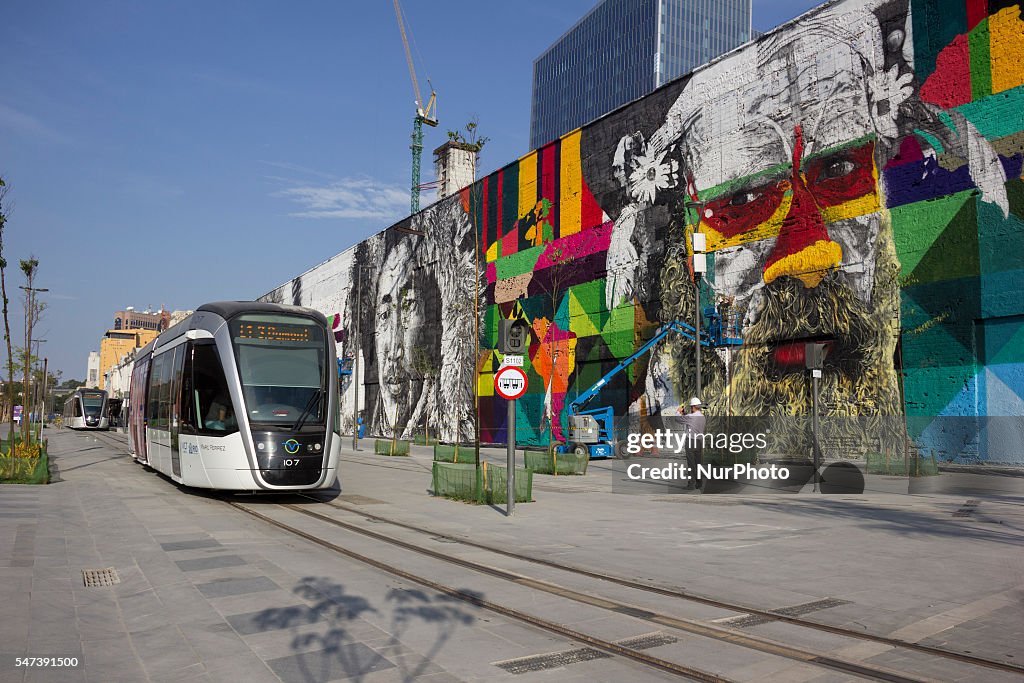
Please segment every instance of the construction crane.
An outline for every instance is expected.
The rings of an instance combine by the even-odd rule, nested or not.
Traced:
[[[399,0],[393,0],[394,7],[402,39],[410,75],[414,90],[416,109],[411,145],[412,157],[411,213],[416,214],[419,210],[419,204],[421,168],[421,161],[423,146],[423,124],[435,127],[439,124],[436,115],[436,94],[431,85],[431,92],[429,102],[424,106],[419,87]]]

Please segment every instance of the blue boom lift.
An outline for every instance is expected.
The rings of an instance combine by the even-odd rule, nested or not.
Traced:
[[[696,331],[688,324],[678,321],[671,321],[661,326],[656,334],[631,355],[625,359],[569,404],[569,426],[570,442],[559,447],[560,452],[572,451],[578,455],[589,454],[590,458],[612,457],[614,453],[614,411],[612,407],[585,409],[601,390],[615,376],[627,368],[661,341],[674,332],[692,341],[696,339]],[[724,327],[721,315],[715,307],[706,307],[703,312],[708,324],[700,335],[700,344],[710,348],[741,345],[742,341],[738,334],[738,323],[733,323],[727,331]],[[726,331],[737,336],[725,336]]]

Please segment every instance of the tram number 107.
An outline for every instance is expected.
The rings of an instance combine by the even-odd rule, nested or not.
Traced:
[[[284,459],[283,463],[285,467],[294,467],[300,464],[300,459]]]

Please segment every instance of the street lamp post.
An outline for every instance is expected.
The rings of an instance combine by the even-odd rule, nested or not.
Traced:
[[[40,390],[38,383],[34,383],[32,394],[31,404],[34,408],[42,403],[44,394],[40,395]],[[45,339],[36,339],[32,341],[35,346],[35,352],[36,362],[37,364],[40,351],[40,345],[49,341]],[[46,381],[48,370],[48,359],[44,359],[43,374],[43,392],[45,392]],[[40,424],[42,423],[41,410],[38,414],[40,415]],[[42,427],[40,425],[40,439]],[[37,411],[30,411],[30,414]]]
[[[693,277],[695,310],[694,315],[695,343],[696,397],[702,400],[701,334],[700,282],[706,270],[706,236],[700,232],[701,214],[706,202],[696,201],[686,201],[685,207],[695,209],[696,215],[691,238],[691,243],[693,254]]]
[[[354,412],[353,417],[353,434],[352,447],[354,451],[359,451],[359,381],[360,335],[360,322],[362,291],[361,274],[366,266],[356,263],[357,276],[356,301],[354,327],[353,378]]]

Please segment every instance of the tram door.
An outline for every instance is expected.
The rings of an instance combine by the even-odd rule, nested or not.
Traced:
[[[130,406],[129,415],[131,422],[131,439],[137,459],[144,463],[148,463],[148,455],[146,445],[146,425],[147,387],[149,380],[150,361],[148,357],[137,362],[133,370],[130,394]]]
[[[149,442],[149,455],[151,463],[160,471],[180,477],[180,461],[178,445],[181,365],[184,359],[184,344],[179,345],[154,357],[149,386],[147,409],[147,419],[150,437]]]
[[[174,476],[181,477],[181,471],[179,441],[181,406],[182,369],[186,352],[187,344],[179,344],[174,350],[174,357],[172,366],[172,375],[168,408],[169,414],[169,438],[171,467]]]

